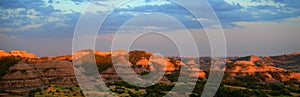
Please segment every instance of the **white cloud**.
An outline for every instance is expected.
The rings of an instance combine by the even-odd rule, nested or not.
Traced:
[[[0,7],[0,12],[1,12],[0,16],[1,16],[0,18],[3,20],[15,20],[15,18],[24,18],[35,19],[39,19],[40,15],[39,17],[39,12],[38,12],[34,9],[17,8],[13,8],[5,9]]]
[[[170,4],[170,2],[168,1],[152,0],[154,1],[148,2],[147,2],[143,0],[137,0],[133,1],[127,0],[123,1],[119,0],[104,0],[98,1],[96,0],[91,2],[87,1],[79,2],[81,3],[76,3],[70,0],[70,1],[52,0],[53,2],[54,3],[49,3],[50,0],[43,0],[45,4],[43,7],[45,7],[52,6],[54,9],[62,11],[61,14],[71,14],[75,12],[86,14],[87,13],[92,13],[94,14],[100,12],[105,12],[109,11],[114,8],[122,8],[127,9],[149,5],[159,5]],[[59,2],[60,3],[55,3],[55,2]]]
[[[14,17],[15,17],[15,15],[20,13],[21,12],[25,11],[25,9],[23,8],[7,9],[3,9],[5,8],[0,7],[0,15],[1,17],[0,18],[4,20],[8,20]]]
[[[73,14],[74,12],[81,13],[97,13],[99,11],[108,11],[110,6],[115,6],[114,4],[121,2],[116,0],[112,1],[109,0],[105,1],[96,1],[89,3],[91,2],[86,1],[78,3],[74,2],[70,0],[60,1],[62,0],[52,0],[54,2],[50,3],[49,2],[50,0],[43,0],[45,5],[42,7],[46,7],[51,6],[56,10],[60,10],[61,11],[60,14]],[[86,10],[87,6],[89,6],[88,9],[87,8]],[[55,3],[58,2],[60,3]]]
[[[278,2],[276,2],[273,0],[226,0],[224,1],[232,5],[239,5],[245,8],[239,10],[241,10],[241,11],[250,13],[256,17],[259,17],[261,13],[262,14],[268,14],[275,15],[279,13],[291,13],[296,12],[295,9],[296,8],[291,8],[286,5],[286,4]],[[264,6],[275,7],[275,8],[269,9],[265,8],[267,9],[255,9],[257,8],[254,8],[258,6]]]
[[[278,8],[284,7],[287,5],[285,4],[276,2],[272,0],[226,0],[224,1],[232,5],[241,5],[241,6],[246,8],[260,6],[272,6]]]
[[[141,12],[137,12],[129,11],[122,11],[117,14],[123,15],[127,15],[138,16],[140,13],[141,15]]]
[[[40,24],[28,24],[30,25],[26,25],[20,28],[16,29],[17,30],[25,30],[33,28],[38,28],[44,25]]]
[[[287,18],[282,21],[286,22],[295,23],[300,23],[300,16],[296,16],[298,17],[288,18]]]
[[[56,17],[51,17],[47,18],[47,21],[50,22],[62,22],[62,20],[60,18]]]
[[[133,0],[135,1],[127,0],[122,1],[117,0],[111,1],[113,0],[107,0],[103,1],[99,2],[100,1],[91,2],[89,6],[90,6],[89,9],[84,10],[87,12],[96,13],[99,11],[110,11],[112,9],[116,8],[131,9],[137,7],[146,6],[163,5],[172,3],[168,1],[157,0],[153,0],[148,2],[144,0]],[[134,13],[130,12],[132,13],[130,14],[136,14]]]
[[[298,12],[300,11],[300,8],[293,8],[285,7],[285,8],[281,10],[283,12],[291,14],[291,13]]]
[[[51,0],[52,1],[54,2],[50,3],[49,2],[50,0],[44,0],[43,0],[45,5],[43,6],[45,7],[52,6],[55,10],[59,10],[62,11],[61,14],[71,14],[75,12],[81,13],[83,9],[84,9],[87,4],[87,2],[80,3],[76,4],[76,3],[70,0],[63,0],[65,1],[59,0]],[[55,3],[58,2],[60,3]]]
[[[271,10],[265,9],[260,9],[262,10],[252,11],[250,12],[254,15],[265,14],[269,14],[273,15],[277,14],[277,13]]]
[[[144,0],[135,0],[130,2],[123,4],[125,5],[120,6],[120,8],[132,8],[137,7],[146,6],[149,5],[147,6],[161,5],[170,4],[171,2],[163,0],[153,0],[149,2],[148,2]]]
[[[29,25],[25,25],[18,28],[6,27],[4,27],[0,28],[0,32],[8,32],[17,31],[21,31],[30,29],[34,28],[38,28],[44,25],[42,24],[27,24]]]
[[[44,25],[51,23],[62,25],[65,25],[60,27],[67,27],[64,21],[66,21],[70,20],[65,16],[61,15],[58,13],[57,12],[49,13],[51,15],[41,15],[40,12],[39,12],[34,9],[16,8],[11,8],[5,9],[1,7],[0,8],[0,19],[1,21],[5,21],[6,23],[0,25],[0,32],[20,31],[34,28],[38,28],[43,26]]]
[[[143,27],[144,29],[151,30],[159,30],[166,29],[164,27],[154,26],[147,26]]]

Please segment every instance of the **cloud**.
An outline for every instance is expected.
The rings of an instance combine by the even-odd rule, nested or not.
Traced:
[[[5,8],[0,7],[0,15],[1,17],[0,18],[4,20],[7,20],[13,18],[14,16],[15,15],[20,13],[21,12],[25,12],[25,9],[23,8],[7,9],[3,9]],[[13,13],[14,15],[12,15]]]
[[[75,12],[84,14],[91,13],[95,14],[103,12],[110,11],[111,9],[118,8],[129,9],[137,7],[145,6],[162,5],[163,5],[171,3],[167,1],[153,0],[148,1],[142,0],[138,0],[126,2],[122,1],[114,0],[115,1],[110,0],[106,0],[96,1],[98,0],[92,1],[89,0],[71,1],[51,0],[43,0],[44,4],[45,3],[43,7],[47,7],[50,6],[54,8],[56,10],[60,10],[61,12],[61,14],[71,14]],[[123,5],[118,5],[121,4]]]
[[[44,7],[48,7],[50,6],[54,8],[54,10],[58,10],[61,11],[60,14],[73,14],[74,12],[81,13],[87,5],[88,3],[87,1],[78,3],[74,2],[70,0],[63,1],[59,0],[43,0],[44,4],[44,5],[41,6]]]
[[[18,29],[15,30],[25,30],[33,28],[38,28],[44,25],[40,24],[28,24],[30,25],[26,25]]]
[[[70,20],[65,16],[63,16],[59,14],[56,12],[48,12],[47,14],[39,9],[27,8],[13,8],[15,7],[10,8],[6,8],[0,7],[0,20],[2,21],[0,24],[0,32],[15,32],[22,31],[30,29],[43,27],[44,25],[55,24],[62,24],[67,25],[63,22]],[[30,5],[33,6],[35,5]]]
[[[284,19],[284,22],[296,23],[300,23],[300,16],[298,16],[296,17],[288,18]]]
[[[273,0],[226,0],[224,1],[232,5],[239,5],[246,8],[260,6],[270,6],[278,8],[281,8],[286,6],[287,5],[282,3],[276,2]]]
[[[61,19],[56,17],[50,17],[46,20],[49,22],[56,22],[61,21]]]
[[[172,3],[170,1],[160,0],[135,0],[133,1],[128,1],[130,2],[126,3],[125,4],[120,6],[120,8],[130,8],[128,9],[133,8],[145,6],[160,6],[170,4]]]
[[[290,18],[295,17],[300,15],[300,10],[299,6],[300,2],[298,1],[290,1],[280,0],[282,1],[274,0],[209,0],[212,6],[215,10],[221,22],[223,27],[228,28],[236,27],[240,27],[241,26],[235,24],[235,22],[263,22],[261,21],[277,22],[281,21],[287,18]]]
[[[44,34],[49,37],[49,31],[69,34],[73,32],[74,28],[81,13],[86,15],[99,13],[107,11],[112,8],[115,8],[114,12],[109,16],[103,28],[105,33],[113,33],[112,31],[116,29],[129,19],[130,19],[142,13],[160,12],[172,16],[184,25],[189,29],[202,28],[198,21],[203,21],[210,22],[211,18],[197,18],[199,19],[192,18],[191,14],[182,7],[175,4],[169,1],[153,0],[150,1],[146,0],[137,0],[128,2],[115,0],[96,0],[92,2],[89,0],[69,0],[65,1],[57,0],[44,0],[41,2],[36,2],[32,3],[25,1],[22,2],[18,1],[4,1],[0,1],[1,6],[0,9],[0,26],[1,32],[6,31],[17,31],[25,33],[30,33],[29,35],[39,36],[40,34]],[[232,0],[207,0],[215,11],[224,28],[228,28],[241,27],[235,23],[238,22],[255,22],[268,21],[272,22],[277,21],[281,21],[287,18],[292,18],[300,15],[299,1],[277,1],[267,0],[263,1],[255,0],[244,0],[240,1]],[[151,19],[144,19],[139,23],[135,24],[131,26],[147,26],[155,24],[152,19],[157,19],[157,26],[162,26],[173,30],[178,29],[171,24],[162,21],[164,20],[156,17],[151,17]],[[39,24],[42,26],[36,27],[32,27],[30,31],[22,31],[20,28],[27,25],[33,25],[35,24]],[[86,5],[92,6],[89,9],[85,10]],[[195,9],[201,9],[201,6],[194,6]],[[194,5],[192,1],[187,3],[187,5]],[[71,35],[60,35],[63,36],[73,36]],[[122,5],[117,5],[121,3],[125,3]],[[97,17],[93,17],[92,19],[97,19]],[[55,36],[53,32],[51,36]],[[33,29],[35,28],[41,28],[39,29]],[[14,29],[20,29],[18,30],[12,30]],[[57,29],[61,29],[58,32]]]
[[[34,28],[38,28],[44,26],[41,24],[27,24],[29,25],[25,25],[21,27],[17,28],[12,28],[8,27],[4,28],[0,28],[0,32],[7,32],[18,31],[22,31]]]
[[[28,3],[27,6],[21,6],[26,2],[20,2],[16,1],[12,3],[13,2],[0,1],[1,5],[6,5],[0,7],[0,19],[3,23],[0,23],[0,32],[21,32],[29,29],[42,27],[41,30],[46,29],[50,27],[56,26],[57,28],[68,27],[75,25],[77,21],[76,18],[78,18],[81,13],[85,14],[89,13],[93,14],[104,11],[107,11],[118,4],[125,1],[112,1],[108,0],[91,2],[87,0],[74,0],[70,1],[50,0],[43,0],[43,2],[32,3]],[[124,9],[129,9],[143,6],[148,5],[163,5],[169,3],[165,1],[156,1],[150,2],[142,0],[138,0],[127,3],[118,7]],[[90,7],[87,11],[85,8],[89,3]],[[124,13],[125,16],[129,14]],[[25,33],[31,33],[30,31]],[[131,5],[132,6],[128,6],[128,4]],[[71,29],[68,31],[72,31]]]

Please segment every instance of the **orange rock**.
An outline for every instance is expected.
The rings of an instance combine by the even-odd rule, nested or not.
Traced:
[[[141,60],[140,59],[137,63],[136,61],[136,65],[143,65],[141,66],[145,67],[149,66],[149,61],[144,57],[142,57]]]
[[[32,53],[28,53],[27,51],[21,50],[13,50],[9,53],[13,56],[18,56],[31,58],[35,58],[36,56],[36,55]]]
[[[10,53],[3,51],[5,50],[0,50],[0,57],[5,56],[10,56]]]
[[[238,60],[252,61],[256,61],[261,60],[261,58],[257,56],[255,56],[251,55],[253,56],[248,56],[239,58]]]
[[[112,53],[110,52],[104,52],[97,50],[95,50],[94,53],[98,55],[104,56],[109,55]]]
[[[27,51],[21,50],[13,50],[10,52],[5,52],[4,50],[0,50],[0,57],[5,56],[17,56],[30,58],[34,58],[37,56],[35,54],[26,52]]]
[[[237,61],[233,64],[247,65],[256,65],[252,62],[254,61]]]

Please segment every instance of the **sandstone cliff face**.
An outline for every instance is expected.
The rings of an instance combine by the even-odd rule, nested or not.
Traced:
[[[28,90],[40,87],[44,87],[51,84],[66,85],[72,85],[76,84],[76,79],[74,73],[73,66],[71,60],[79,59],[89,54],[95,54],[103,56],[108,56],[112,55],[112,57],[122,55],[129,55],[127,51],[121,50],[113,51],[117,53],[114,53],[97,51],[87,50],[82,50],[74,54],[74,59],[72,55],[68,55],[60,56],[52,58],[45,57],[37,59],[38,58],[30,58],[25,62],[20,62],[9,68],[6,75],[0,80],[0,89],[23,89]],[[275,81],[287,81],[292,79],[295,80],[300,81],[300,73],[289,71],[282,68],[275,66],[282,64],[297,64],[299,60],[299,54],[293,54],[291,55],[287,55],[276,57],[263,57],[251,56],[227,60],[228,63],[233,63],[226,70],[225,72],[228,72],[232,78],[259,74],[265,77],[264,81],[270,82]],[[172,74],[173,71],[178,70],[182,67],[186,68],[187,72],[182,73],[190,76],[197,77],[203,79],[207,79],[206,76],[207,76],[206,71],[213,70],[225,70],[225,68],[221,68],[221,66],[210,66],[211,62],[209,58],[205,58],[205,60],[196,61],[195,59],[191,58],[184,58],[187,60],[171,60],[170,58],[166,58],[158,56],[151,56],[154,60],[149,59],[147,56],[143,55],[136,57],[135,64],[131,64],[126,56],[120,56],[116,63],[122,63],[127,62],[133,69],[134,73],[142,74],[146,72],[155,71],[153,70],[162,71],[166,71],[165,75],[166,74]],[[101,72],[101,77],[107,82],[119,80],[120,78],[113,67],[109,67]],[[0,55],[3,56],[19,55],[20,56],[33,56],[23,51],[12,51],[13,53],[0,50]],[[199,68],[202,64],[207,65],[207,68]],[[167,82],[167,78],[163,77],[162,81],[163,80]],[[151,53],[145,51],[146,55],[150,55]],[[215,61],[219,64],[226,64],[221,62]],[[86,61],[92,62],[92,60],[87,59]],[[137,53],[131,53],[132,55]],[[125,64],[119,64],[121,66]]]
[[[142,57],[141,60],[140,59],[137,63],[136,61],[136,65],[141,65],[142,67],[146,67],[150,65],[149,60],[148,60],[144,57]]]
[[[300,73],[289,71],[282,68],[276,67],[275,67],[273,62],[265,59],[269,59],[267,58],[263,59],[255,60],[247,60],[249,61],[243,60],[238,60],[234,62],[229,67],[229,68],[225,71],[229,73],[231,77],[240,77],[254,75],[260,74],[260,76],[264,76],[264,81],[270,82],[275,81],[288,81],[292,79],[294,79],[298,81],[300,81]]]
[[[72,60],[72,55],[65,55],[61,56],[59,56],[49,59],[52,60]]]
[[[3,51],[5,50],[0,50],[0,57],[3,56],[10,56],[11,54],[7,52]]]
[[[274,66],[283,68],[287,70],[295,71],[296,72],[300,72],[300,56],[299,52],[294,52],[296,53],[281,55],[276,56],[272,56],[266,59],[271,62],[272,62]]]
[[[31,58],[36,58],[36,55],[32,53],[29,53],[23,50],[13,50],[10,52],[5,52],[4,50],[0,50],[0,57],[5,56],[17,56]]]
[[[25,63],[21,62],[17,63],[19,64],[16,64],[10,68],[9,68],[8,72],[5,76],[4,75],[0,81],[0,85],[1,89],[9,90],[11,89],[13,90],[18,89],[25,90],[29,90],[33,89],[37,87],[43,87],[43,86],[48,83],[46,82],[42,79],[42,75],[34,69],[34,67],[30,64]]]
[[[43,78],[48,80],[50,84],[70,85],[72,85],[76,83],[76,80],[74,72],[72,63],[68,61],[60,61],[55,60],[46,62],[39,63],[33,64],[33,65],[37,71],[41,73]]]
[[[51,84],[66,85],[72,85],[76,84],[76,79],[73,71],[73,67],[71,62],[65,61],[47,61],[49,62],[35,63],[33,64],[24,62],[20,62],[9,68],[8,73],[0,79],[0,89],[9,90],[14,90],[18,89],[25,90],[31,90],[37,88],[41,88],[47,86]]]

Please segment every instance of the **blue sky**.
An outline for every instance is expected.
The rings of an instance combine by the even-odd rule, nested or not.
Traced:
[[[39,1],[23,0],[1,0],[0,3],[0,48],[5,50],[22,49],[36,53],[41,56],[46,55],[58,55],[71,53],[72,39],[75,27],[80,15],[85,15],[98,14],[104,12],[109,11],[108,7],[112,7],[117,5],[118,1],[105,0],[90,4],[94,9],[86,11],[84,10],[91,0],[43,0]],[[298,37],[300,34],[300,0],[208,0],[208,1],[218,17],[221,23],[225,33],[229,55],[246,55],[250,54],[263,55],[270,55],[288,53],[295,51],[300,51],[299,41]],[[108,51],[111,44],[112,34],[124,23],[129,19],[134,17],[141,13],[156,12],[167,14],[173,17],[183,24],[188,29],[195,31],[195,38],[199,48],[203,48],[200,52],[204,55],[208,55],[209,50],[207,40],[204,33],[200,34],[202,27],[198,21],[209,21],[209,18],[195,18],[187,11],[183,8],[169,1],[157,0],[136,0],[118,7],[113,11],[104,24],[101,31],[101,38],[98,39],[97,49]],[[181,28],[172,23],[167,23],[166,19],[153,16],[148,19],[141,19],[137,22],[132,23],[122,31],[127,34],[123,37],[132,33],[139,33],[139,31],[145,31],[149,29],[159,29],[166,32],[183,33]],[[152,46],[162,46],[162,48],[174,47],[172,46],[163,47],[169,43],[163,44],[158,41],[154,41]],[[163,52],[169,52],[165,55],[172,55],[172,52],[165,50],[157,50]],[[145,47],[142,42],[136,46],[141,48]],[[97,17],[92,17],[89,19],[97,19]],[[137,30],[134,28],[142,28]]]

